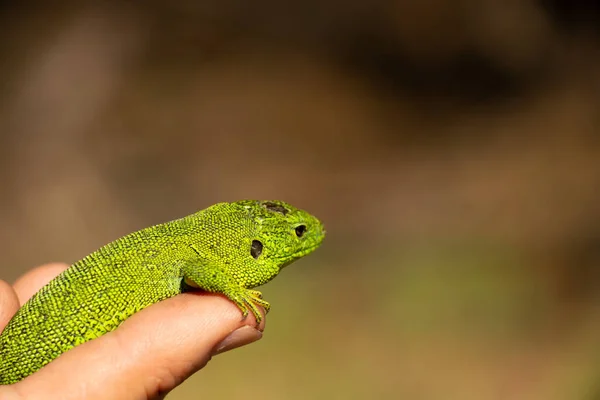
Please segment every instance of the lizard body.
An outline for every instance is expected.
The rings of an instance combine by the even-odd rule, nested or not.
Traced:
[[[259,323],[262,317],[257,305],[268,311],[270,307],[259,292],[251,289],[272,280],[283,267],[315,250],[321,243],[325,234],[322,224],[315,217],[284,202],[246,200],[232,203],[220,203],[186,217],[140,230],[125,236],[97,250],[71,266],[36,293],[13,317],[0,336],[0,384],[14,383],[33,373],[69,349],[116,329],[124,320],[138,311],[161,300],[177,295],[191,286],[210,292],[222,293],[239,307],[244,318],[251,311]]]

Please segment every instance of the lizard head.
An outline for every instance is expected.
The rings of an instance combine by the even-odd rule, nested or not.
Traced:
[[[221,270],[225,272],[242,287],[250,288],[262,285],[275,277],[282,268],[317,249],[324,239],[325,231],[321,222],[315,217],[305,211],[296,208],[287,203],[280,201],[243,200],[231,203],[218,203],[185,219],[198,225],[197,233],[192,241],[191,246],[198,254],[219,264]]]
[[[251,237],[250,252],[251,257],[256,261],[258,267],[273,271],[275,276],[282,268],[317,249],[324,239],[325,231],[321,222],[315,217],[305,211],[298,209],[287,203],[280,201],[264,201],[246,200],[238,203],[247,210],[255,224]]]

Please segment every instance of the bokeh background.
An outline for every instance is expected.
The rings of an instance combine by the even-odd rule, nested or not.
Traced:
[[[578,399],[600,400],[600,7],[595,1],[534,1],[478,0],[249,2],[238,0],[0,2],[0,277],[11,281],[32,266],[52,261],[73,262],[107,242],[139,228],[179,217],[218,202],[245,198],[284,199],[321,217],[329,235],[320,251],[289,268],[263,291],[273,305],[263,341],[218,357],[169,396],[173,399],[217,398],[306,399]]]

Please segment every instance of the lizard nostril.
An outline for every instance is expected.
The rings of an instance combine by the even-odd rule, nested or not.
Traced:
[[[257,240],[253,240],[252,243],[250,252],[253,258],[256,259],[261,255],[263,248],[263,246],[261,242]]]

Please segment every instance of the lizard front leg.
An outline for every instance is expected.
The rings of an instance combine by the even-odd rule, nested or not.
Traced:
[[[258,325],[262,319],[262,315],[257,306],[257,304],[263,307],[267,313],[270,308],[270,304],[266,301],[262,299],[262,294],[258,291],[245,288],[235,282],[231,276],[222,268],[217,263],[207,262],[196,259],[183,264],[182,270],[185,282],[189,286],[196,287],[211,293],[220,293],[224,295],[238,306],[242,312],[242,319],[246,319],[248,312],[252,312]]]

